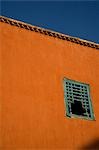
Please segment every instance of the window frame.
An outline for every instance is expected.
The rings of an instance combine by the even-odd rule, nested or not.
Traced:
[[[65,77],[63,78],[64,88],[64,96],[65,110],[65,116],[69,117],[70,118],[80,118],[90,120],[95,120],[95,118],[93,108],[91,97],[91,96],[90,92],[91,94],[90,90],[90,85],[85,83],[73,80],[69,79]],[[70,113],[69,110],[68,106],[68,102],[67,98],[68,100],[66,90],[67,90],[66,87],[66,82],[67,82],[80,85],[82,86],[86,86],[87,90],[88,99],[90,112],[91,117],[78,115]]]

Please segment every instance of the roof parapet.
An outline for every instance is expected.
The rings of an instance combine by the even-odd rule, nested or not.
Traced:
[[[99,44],[85,40],[83,40],[79,38],[74,37],[60,33],[56,32],[50,30],[35,26],[29,24],[19,21],[9,18],[2,16],[0,16],[0,22],[6,23],[12,25],[12,26],[16,26],[21,28],[25,28],[24,29],[36,32],[46,35],[50,36],[63,40],[71,41],[71,42],[85,46],[97,49],[99,49]]]

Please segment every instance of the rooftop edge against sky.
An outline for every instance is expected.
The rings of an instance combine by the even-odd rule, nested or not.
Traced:
[[[71,42],[85,46],[97,49],[99,49],[99,44],[89,41],[85,40],[75,37],[74,37],[60,33],[50,30],[35,26],[29,24],[19,21],[9,18],[2,16],[0,16],[0,22],[6,23],[12,25],[12,26],[16,26],[20,28],[24,28],[24,29],[40,33],[46,35],[61,39],[62,40],[70,41]]]

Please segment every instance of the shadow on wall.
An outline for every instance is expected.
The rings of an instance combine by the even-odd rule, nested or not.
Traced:
[[[79,150],[99,150],[99,138],[97,139],[95,139],[86,145],[85,145]]]

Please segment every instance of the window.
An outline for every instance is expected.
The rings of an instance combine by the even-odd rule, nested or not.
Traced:
[[[94,115],[93,113],[91,100],[90,95],[90,89],[89,84],[82,83],[78,82],[65,78],[64,79],[64,95],[65,99],[66,111],[66,115],[69,117],[76,117],[83,118],[91,120],[94,120]]]

